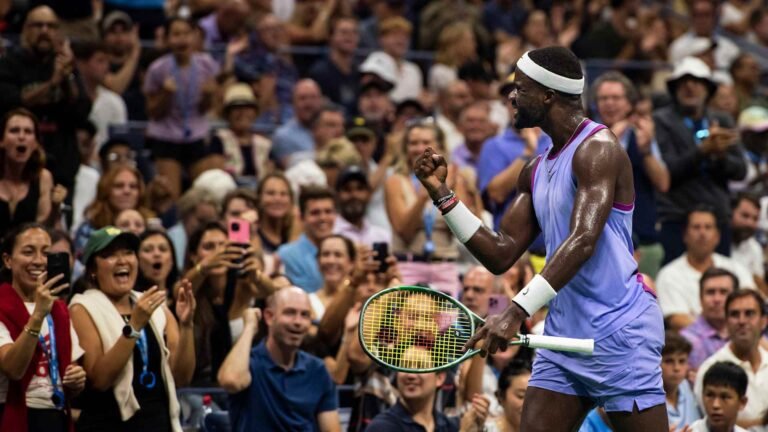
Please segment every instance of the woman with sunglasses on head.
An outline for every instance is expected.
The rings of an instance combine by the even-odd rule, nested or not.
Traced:
[[[16,227],[7,234],[2,245],[3,271],[0,286],[0,401],[0,431],[65,432],[71,430],[70,402],[85,386],[85,371],[76,363],[84,353],[72,326],[66,304],[56,297],[70,286],[62,274],[47,279],[47,255],[51,246],[51,237],[42,225],[32,223]]]
[[[86,246],[83,258],[86,264],[86,277],[90,286],[85,292],[74,296],[70,306],[73,322],[85,351],[84,365],[89,377],[89,383],[80,400],[82,411],[77,423],[78,431],[104,431],[181,432],[176,384],[186,385],[191,378],[195,363],[193,321],[196,303],[189,282],[181,281],[175,306],[175,317],[165,305],[167,294],[154,286],[143,293],[135,292],[138,269],[137,252],[140,240],[134,235],[109,226],[93,232]]]

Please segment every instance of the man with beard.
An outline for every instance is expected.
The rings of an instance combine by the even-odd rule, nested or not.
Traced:
[[[275,430],[310,430],[324,432],[340,432],[336,388],[322,361],[299,349],[311,325],[309,296],[297,287],[287,287],[268,297],[263,319],[268,327],[268,335],[260,344],[252,348],[253,340],[257,333],[261,314],[259,309],[247,309],[244,313],[244,328],[240,337],[226,358],[218,372],[218,382],[230,395],[230,412],[234,431]]]
[[[763,293],[768,294],[768,287],[765,281],[764,252],[759,242],[755,239],[760,211],[760,204],[758,198],[746,193],[741,193],[736,197],[732,210],[732,218],[731,223],[733,242],[731,248],[731,258],[746,267],[753,277],[756,285]]]
[[[46,166],[53,175],[55,183],[64,185],[68,190],[74,190],[74,180],[79,167],[76,127],[86,122],[92,105],[82,90],[82,85],[74,71],[74,57],[68,41],[62,39],[58,31],[59,21],[53,10],[47,6],[38,6],[29,11],[23,25],[20,48],[10,52],[0,60],[0,113],[22,106],[33,112],[40,119],[39,129],[46,154]],[[66,202],[72,202],[69,196]]]
[[[585,83],[579,60],[569,49],[555,46],[529,51],[519,59],[509,100],[516,113],[513,124],[517,129],[541,127],[554,141],[547,153],[528,162],[518,178],[518,193],[501,221],[501,232],[492,232],[459,201],[445,183],[448,167],[445,159],[428,147],[413,168],[454,234],[484,266],[497,275],[505,272],[520,258],[539,233],[543,233],[547,252],[545,267],[514,298],[509,307],[500,314],[491,316],[466,344],[465,349],[479,347],[482,355],[506,349],[510,340],[515,339],[522,323],[544,306],[549,305],[544,334],[552,336],[595,339],[595,350],[591,356],[538,349],[523,408],[521,431],[569,431],[577,429],[587,413],[597,404],[605,409],[615,430],[626,432],[665,432],[669,431],[660,365],[664,334],[662,315],[652,291],[643,284],[632,256],[631,225],[635,194],[630,160],[614,135],[604,126],[586,118],[581,98]]]
[[[376,242],[391,244],[391,232],[370,223],[365,216],[372,192],[366,173],[360,166],[352,165],[347,167],[340,173],[336,184],[337,196],[337,204],[339,213],[333,230],[334,234],[341,234],[358,244],[369,246]]]

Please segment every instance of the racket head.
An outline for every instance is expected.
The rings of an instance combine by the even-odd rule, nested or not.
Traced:
[[[358,332],[362,348],[373,360],[383,366],[400,372],[419,373],[435,372],[450,368],[477,353],[478,350],[461,351],[463,347],[483,321],[457,300],[445,294],[429,288],[412,286],[400,286],[383,290],[370,297],[362,307]]]

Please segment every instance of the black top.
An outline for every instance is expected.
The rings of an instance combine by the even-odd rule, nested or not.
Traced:
[[[151,389],[147,389],[139,382],[143,369],[143,365],[138,345],[134,347],[133,356],[133,380],[132,385],[135,396],[141,408],[126,422],[122,421],[119,409],[112,388],[106,391],[97,391],[87,385],[81,396],[79,404],[82,408],[82,412],[76,425],[77,432],[132,432],[136,431],[147,432],[166,432],[171,431],[171,423],[168,398],[162,376],[160,347],[152,329],[148,324],[145,328],[148,345],[149,371],[154,373],[156,377],[156,385]]]
[[[36,221],[40,190],[39,180],[36,179],[30,183],[27,195],[18,203],[12,216],[8,201],[0,200],[0,237],[4,236],[7,231],[12,227],[25,223]]]
[[[375,417],[366,430],[368,432],[424,432],[425,428],[413,420],[412,416],[399,401],[391,408]],[[457,421],[450,419],[443,414],[437,411],[433,411],[435,432],[458,432],[459,429]]]

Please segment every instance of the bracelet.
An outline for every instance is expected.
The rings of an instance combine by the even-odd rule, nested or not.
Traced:
[[[40,334],[40,329],[36,330],[33,329],[28,326],[25,326],[24,329],[25,332],[36,338],[38,338]]]
[[[194,268],[197,273],[201,275],[202,275],[202,267],[200,263],[197,263]]]
[[[455,193],[451,190],[449,194],[445,196],[440,198],[433,202],[434,205],[439,208],[442,204],[451,199],[455,197]]]
[[[453,194],[449,200],[442,203],[438,206],[438,208],[441,212],[444,215],[449,208],[451,208],[451,206],[459,201],[457,197]]]
[[[542,307],[548,304],[557,294],[548,281],[538,274],[511,300],[517,304],[527,313],[529,317],[531,316]]]

